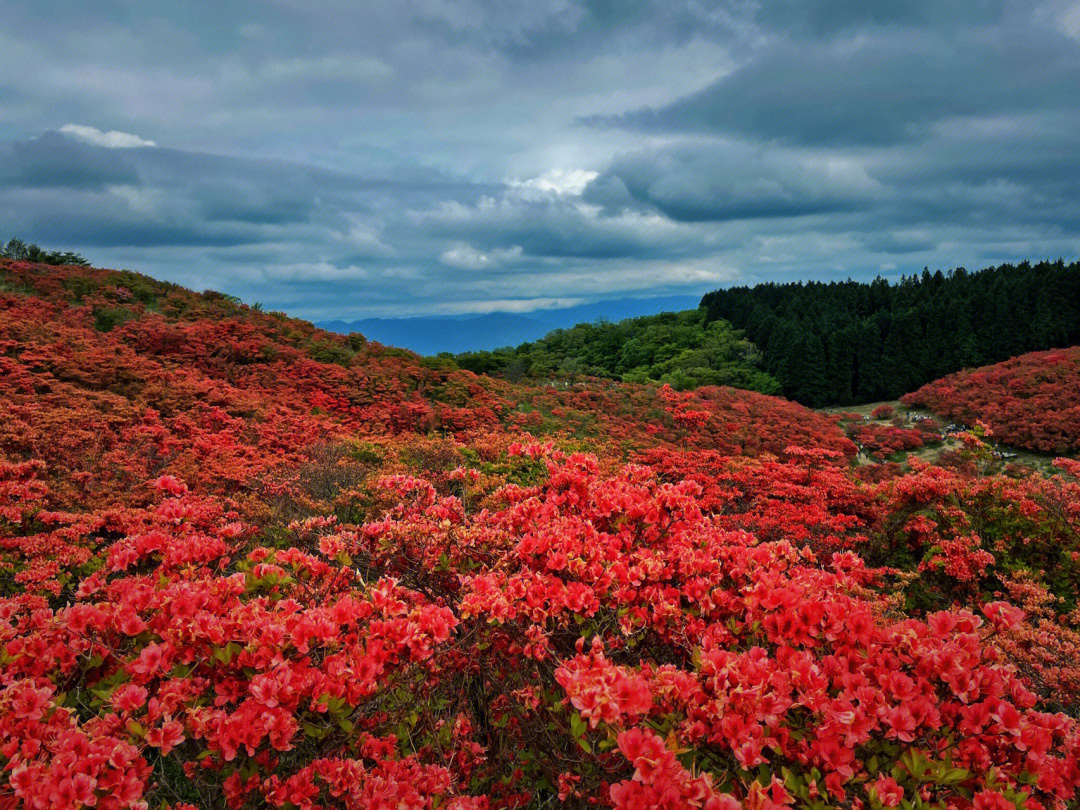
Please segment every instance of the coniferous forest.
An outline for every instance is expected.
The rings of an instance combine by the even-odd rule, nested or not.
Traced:
[[[939,377],[964,368],[998,362],[1026,352],[1068,346],[1080,342],[1080,263],[1058,262],[1008,264],[979,271],[924,272],[893,284],[880,278],[868,283],[848,280],[844,282],[771,283],[715,291],[703,297],[707,323],[720,319],[730,322],[761,350],[763,370],[779,380],[784,395],[812,407],[893,399]]]

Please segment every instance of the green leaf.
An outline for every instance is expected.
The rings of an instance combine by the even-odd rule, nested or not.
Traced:
[[[327,729],[315,725],[309,722],[305,721],[302,724],[305,735],[317,739],[321,739],[327,735]]]
[[[942,781],[949,784],[966,780],[971,776],[970,771],[960,768],[952,768],[946,769],[945,773],[940,777]]]
[[[574,737],[580,739],[584,734],[587,728],[587,722],[581,717],[579,713],[575,712],[571,715],[570,722],[571,732]]]

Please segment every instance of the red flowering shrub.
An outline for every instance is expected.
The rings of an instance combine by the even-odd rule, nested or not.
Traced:
[[[1080,450],[1080,346],[1066,349],[1026,354],[991,366],[958,372],[926,385],[902,398],[908,406],[925,407],[956,421],[974,423],[977,418],[990,426],[996,439],[1006,444],[1044,452],[1071,453]]]
[[[848,429],[849,436],[870,455],[879,458],[884,458],[895,453],[913,450],[923,446],[923,433],[909,428],[904,428],[891,425],[881,425],[877,424],[861,425],[857,424]]]
[[[1080,515],[1080,491],[1074,461],[1059,459],[1056,464],[1072,476],[1039,477],[973,476],[960,471],[915,462],[910,473],[883,482],[874,494],[884,509],[871,532],[875,540],[863,553],[869,562],[919,574],[905,586],[909,606],[931,611],[956,604],[982,605],[1005,596],[1023,609],[1027,617],[997,637],[1037,686],[1061,702],[1076,705],[1080,690],[1080,537],[1074,528]]]
[[[0,807],[457,808],[567,806],[739,808],[836,807],[1061,808],[1076,804],[1080,777],[1080,731],[1073,716],[1080,687],[1079,465],[1063,459],[1061,475],[1006,477],[916,464],[863,477],[847,464],[854,449],[831,419],[782,400],[717,387],[688,393],[608,382],[548,390],[425,367],[414,356],[129,274],[0,262],[0,385],[6,416],[0,427]]]
[[[701,427],[709,421],[709,412],[704,410],[694,410],[691,406],[693,399],[693,393],[680,393],[673,390],[669,385],[665,384],[661,389],[661,396],[667,404],[665,411],[670,414],[677,425],[688,428]]]
[[[943,427],[939,421],[933,418],[927,417],[915,422],[912,428],[924,435],[926,441],[940,441],[942,428]]]

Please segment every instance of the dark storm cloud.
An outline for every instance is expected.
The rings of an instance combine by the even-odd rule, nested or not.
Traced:
[[[124,230],[141,220],[168,219],[171,224],[158,230],[169,244],[220,244],[262,240],[270,234],[257,226],[300,225],[317,222],[344,225],[344,216],[369,214],[384,206],[429,205],[451,199],[473,201],[494,188],[432,171],[360,176],[287,161],[232,157],[157,147],[105,148],[59,132],[47,132],[39,137],[0,146],[0,184],[9,199],[56,211],[50,218],[70,222],[69,230],[56,232],[54,238],[83,239],[91,226],[100,231],[92,244],[126,244]],[[14,205],[3,212],[7,218],[26,219],[31,214]],[[147,237],[142,237],[133,243],[147,244]],[[50,216],[44,209],[34,216]],[[149,226],[140,232],[152,234]]]
[[[606,172],[586,189],[585,199],[616,206],[628,196],[634,200],[650,204],[673,220],[691,222],[791,217],[855,210],[869,206],[880,191],[878,184],[857,165],[837,159],[822,160],[820,156],[802,155],[789,151],[767,150],[741,143],[722,142],[639,152],[616,159]]]
[[[854,0],[689,2],[650,0],[403,0],[399,3],[237,0],[214,9],[184,2],[0,0],[0,237],[10,233],[201,288],[216,287],[296,314],[320,318],[531,308],[558,301],[654,292],[702,292],[727,281],[890,274],[937,266],[1080,254],[1080,0],[867,3]]]
[[[1016,4],[1001,0],[971,0],[967,2],[952,3],[935,0],[892,0],[888,2],[866,2],[862,0],[819,0],[809,3],[798,0],[772,0],[761,5],[758,16],[759,21],[770,30],[779,30],[796,37],[820,38],[843,32],[885,27],[942,31],[948,31],[960,26],[998,19]]]
[[[489,4],[483,25],[465,26],[451,15],[435,14],[424,19],[425,27],[449,43],[505,53],[513,59],[525,61],[544,61],[554,57],[565,60],[579,60],[607,42],[649,49],[676,47],[698,38],[729,41],[748,22],[748,9],[737,4],[727,8],[717,3],[680,3],[661,0],[585,0],[575,3],[554,3],[506,4],[500,14],[498,4]]]
[[[6,190],[41,188],[100,189],[109,184],[138,182],[138,174],[129,156],[118,150],[97,148],[76,142],[56,132],[49,132],[38,138],[0,145],[0,182]]]
[[[884,18],[897,24],[883,25],[868,12],[863,16],[875,24],[851,30],[859,16],[839,18],[849,23],[832,36],[809,39],[786,38],[713,84],[671,104],[616,116],[588,118],[585,123],[635,128],[660,132],[722,133],[814,146],[888,145],[926,138],[929,124],[949,118],[1075,109],[1080,88],[1080,51],[1075,40],[1036,21],[1007,15],[973,21],[961,27],[912,28],[909,16],[896,14]]]
[[[609,116],[586,117],[581,122],[603,129],[625,129],[686,141],[678,146],[645,147],[613,160],[591,185],[585,196],[611,208],[648,205],[675,219],[718,222],[748,218],[811,217],[815,233],[850,233],[863,248],[883,255],[930,254],[943,242],[976,240],[994,228],[1026,227],[1030,242],[1076,251],[1080,194],[1080,8],[1074,4],[986,3],[953,4],[909,2],[882,4],[825,2],[764,4],[759,18],[769,39],[736,68],[705,87],[665,105]],[[896,228],[906,229],[903,239],[891,235]]]

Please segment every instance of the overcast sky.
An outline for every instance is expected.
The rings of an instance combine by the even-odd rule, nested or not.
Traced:
[[[127,267],[200,289],[211,287],[313,319],[533,309],[613,297],[706,291],[731,282],[896,275],[924,267],[980,267],[1003,260],[1080,255],[1080,1],[862,0],[727,2],[357,0],[286,0],[224,3],[97,0],[0,0],[0,233],[83,253],[100,265]]]

